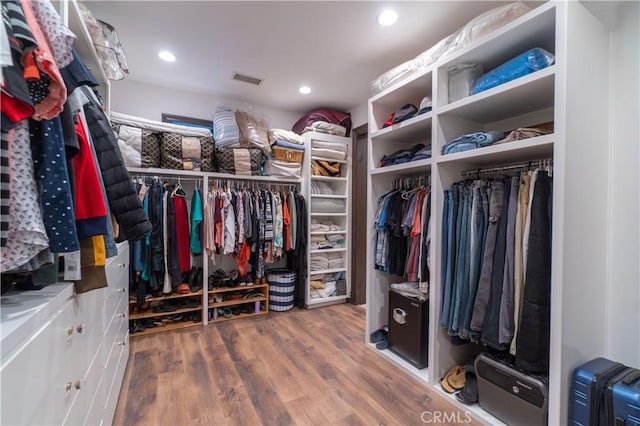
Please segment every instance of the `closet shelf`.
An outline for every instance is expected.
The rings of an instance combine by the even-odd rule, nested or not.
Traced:
[[[428,368],[420,369],[415,367],[409,363],[389,349],[380,350],[376,348],[375,344],[368,342],[366,344],[368,348],[376,352],[384,355],[386,359],[390,360],[392,362],[415,378],[425,383],[429,383],[428,378]]]
[[[215,302],[209,305],[208,308],[216,308],[230,306],[238,306],[244,304],[256,302],[263,302],[267,300],[267,297],[263,295],[260,297],[256,297],[248,299],[240,299],[228,300],[221,302]]]
[[[341,272],[345,272],[348,270],[345,268],[335,268],[335,269],[315,270],[310,270],[309,272],[309,276],[314,275],[319,275],[333,273]]]
[[[215,294],[229,292],[237,291],[241,291],[255,289],[267,288],[269,284],[254,284],[252,285],[243,286],[229,287],[225,287],[215,288],[211,290],[208,291],[208,294]]]
[[[508,426],[485,410],[481,408],[477,403],[473,405],[466,405],[465,407],[470,413],[483,421],[487,424],[494,426]],[[443,390],[441,385],[439,383],[434,385],[434,389],[442,395],[447,399],[458,402],[455,394],[450,394]]]
[[[428,139],[431,133],[433,112],[428,112],[388,127],[371,132],[371,139],[372,143],[387,142],[393,142],[397,140],[405,140],[409,139],[417,141]]]
[[[309,303],[309,305],[315,305],[322,304],[335,301],[344,300],[350,297],[347,295],[340,295],[338,296],[334,296],[323,298],[310,298]]]
[[[409,78],[391,86],[371,98],[369,102],[387,105],[394,110],[403,104],[407,99],[412,97],[417,93],[423,96],[430,95],[432,88],[432,75],[433,65]]]
[[[175,315],[189,312],[200,311],[202,308],[202,306],[198,306],[193,308],[187,308],[177,309],[171,312],[156,312],[132,313],[129,314],[129,320],[147,319],[152,318]]]
[[[432,161],[432,159],[425,159],[406,163],[370,169],[369,174],[374,175],[404,176],[412,174],[422,173],[430,173]]]
[[[257,313],[243,314],[235,315],[231,316],[233,317],[227,318],[223,316],[218,316],[218,318],[209,320],[209,323],[216,323],[231,320],[233,320],[245,318],[259,316],[268,314],[270,312],[267,310],[263,311],[261,311]]]
[[[173,293],[171,294],[158,297],[152,297],[144,300],[146,302],[161,301],[184,298],[193,297],[201,297],[204,291],[200,290],[200,291],[184,294]],[[137,300],[133,299],[129,299],[129,304],[136,304]]]
[[[202,326],[202,321],[195,322],[191,321],[186,321],[182,322],[178,322],[161,326],[150,328],[140,332],[129,334],[129,338],[135,338],[157,333],[178,330],[191,327],[198,326]]]
[[[337,231],[314,231],[310,232],[310,235],[329,235],[340,234],[344,234],[348,231],[344,230],[339,230]]]
[[[311,156],[311,159],[314,160],[332,162],[344,164],[346,164],[349,162],[346,160],[342,160],[331,158],[322,157],[318,156]]]
[[[329,249],[322,249],[310,250],[310,253],[313,254],[317,254],[341,252],[345,252],[346,250],[346,248],[333,248]]]
[[[276,176],[246,175],[241,175],[211,172],[204,172],[156,168],[128,167],[129,173],[134,173],[149,175],[154,175],[166,177],[188,177],[198,179],[206,176],[210,179],[227,179],[234,180],[257,181],[272,183],[300,183],[301,179],[297,178],[291,178]]]
[[[331,182],[344,182],[348,181],[346,177],[338,177],[322,176],[310,175],[310,178],[313,180]]]
[[[313,217],[338,217],[345,216],[348,214],[344,213],[320,213],[312,212],[311,215]]]
[[[549,134],[532,138],[499,144],[468,151],[446,155],[438,155],[436,162],[439,164],[455,164],[459,163],[472,164],[475,166],[484,166],[507,162],[520,161],[550,158],[553,154],[554,144],[556,137],[554,134]]]
[[[480,123],[489,123],[553,107],[554,103],[554,88],[556,65],[549,67],[477,94],[469,96],[442,107],[437,110],[439,117],[450,114],[457,117]]]
[[[342,195],[322,194],[311,194],[310,197],[313,198],[322,198],[341,199],[346,199],[347,197],[346,195]]]

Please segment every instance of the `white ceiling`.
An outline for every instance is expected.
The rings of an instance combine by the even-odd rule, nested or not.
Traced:
[[[88,1],[87,5],[96,17],[114,26],[123,45],[130,72],[127,79],[171,88],[245,100],[286,111],[306,112],[319,106],[347,110],[366,101],[371,95],[370,82],[382,73],[414,57],[479,14],[505,2],[493,1],[425,1],[415,2],[353,1]],[[382,27],[376,24],[376,15],[386,7],[393,7],[400,14],[397,23],[391,27]],[[263,79],[260,85],[256,86],[232,80],[234,71]],[[158,50],[171,50],[178,57],[175,63],[162,62],[157,56]],[[308,95],[298,94],[298,86],[308,84],[314,91]]]

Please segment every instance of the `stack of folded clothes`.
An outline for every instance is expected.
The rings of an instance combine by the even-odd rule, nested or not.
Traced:
[[[311,287],[310,295],[312,299],[325,298],[338,295],[346,295],[346,284],[344,272],[337,272],[339,273],[316,275],[312,275],[310,278],[310,289]]]
[[[403,283],[395,283],[391,284],[391,288],[400,293],[406,296],[411,297],[418,298],[419,300],[426,301],[428,298],[428,294],[424,293],[420,291],[418,282],[405,282]]]
[[[500,140],[493,143],[494,145],[509,142],[531,138],[545,135],[553,133],[552,129],[547,128],[546,129],[547,125],[540,125],[540,127],[517,128],[510,132],[508,134],[505,138]]]
[[[423,144],[419,143],[408,149],[399,150],[391,154],[383,156],[379,162],[378,166],[382,167],[399,164],[431,158],[431,147],[427,147]]]
[[[319,271],[329,269],[336,269],[344,267],[344,260],[342,254],[338,253],[323,253],[319,254],[312,254],[310,258],[310,271]]]
[[[339,195],[339,192],[333,187],[331,183],[320,181],[314,180],[310,182],[311,188],[311,194],[316,195]]]
[[[280,129],[269,129],[267,133],[272,151],[272,157],[265,162],[265,170],[268,175],[291,177],[301,177],[302,163],[305,149],[304,142],[301,136],[291,131]]]
[[[325,220],[321,222],[317,221],[316,219],[312,219],[311,224],[311,232],[323,232],[338,231],[342,231],[342,227],[333,223],[333,222],[329,220]]]
[[[331,234],[329,235],[311,235],[310,248],[312,250],[323,250],[337,248],[344,248],[344,235],[340,234]]]
[[[442,149],[442,153],[443,155],[466,151],[482,147],[488,146],[501,139],[504,137],[504,132],[500,131],[491,131],[487,132],[477,132],[463,135],[445,144]]]

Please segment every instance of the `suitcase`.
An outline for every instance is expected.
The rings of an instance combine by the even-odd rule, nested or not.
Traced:
[[[527,374],[504,361],[495,359],[485,354],[480,354],[475,361],[475,365],[479,403],[481,407],[505,423],[512,425],[547,425],[548,419],[548,378]]]
[[[623,426],[640,426],[640,370],[633,368],[627,368],[609,382],[605,391],[605,417],[607,425]]]
[[[577,426],[594,426],[600,423],[601,409],[601,401],[603,401],[603,394],[605,387],[610,380],[621,372],[626,368],[623,364],[609,360],[605,358],[596,358],[574,369],[570,393],[569,410],[569,424]]]

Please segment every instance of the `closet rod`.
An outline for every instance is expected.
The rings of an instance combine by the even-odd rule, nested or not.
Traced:
[[[203,182],[202,178],[185,177],[177,176],[173,176],[151,175],[134,175],[130,174],[130,178],[135,180],[144,179],[142,180],[151,179],[158,179],[164,181],[184,181]]]
[[[464,170],[460,172],[463,177],[477,177],[481,174],[494,173],[506,171],[517,171],[521,170],[524,171],[533,169],[538,168],[550,168],[553,164],[553,159],[545,159],[543,160],[539,160],[531,161],[524,163],[513,164],[493,167],[487,168],[481,168],[470,170]]]

